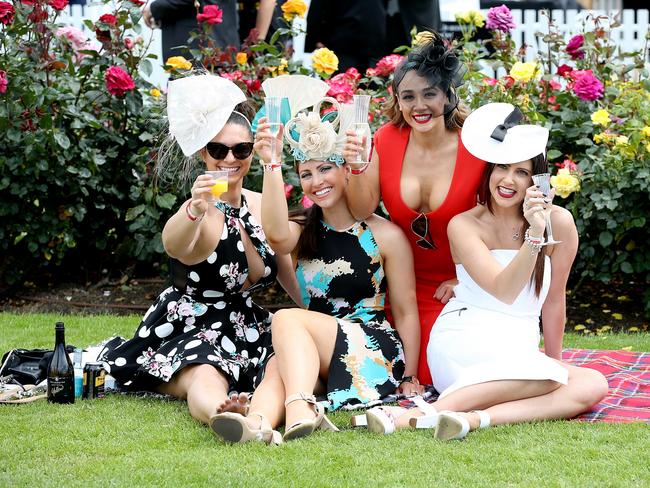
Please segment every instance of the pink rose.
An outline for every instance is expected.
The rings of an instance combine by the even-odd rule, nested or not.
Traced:
[[[48,5],[52,7],[55,10],[60,11],[67,7],[69,0],[48,0]]]
[[[288,183],[285,183],[284,185],[285,197],[287,199],[289,199],[290,196],[293,188],[294,188],[294,186]]]
[[[230,73],[221,73],[221,77],[225,78],[231,81],[235,81],[242,80],[243,76],[243,73],[239,70],[235,70],[234,72]]]
[[[573,61],[574,60],[583,59],[585,54],[583,50],[581,49],[584,43],[584,35],[579,34],[572,37],[566,47],[566,51]]]
[[[549,83],[549,85],[551,89],[556,91],[561,89],[562,87],[562,85],[558,82],[554,80],[550,80]]]
[[[404,59],[404,57],[396,54],[392,54],[384,57],[378,61],[375,67],[376,75],[381,76],[388,76],[393,73],[398,64]]]
[[[117,24],[117,18],[115,15],[111,14],[103,14],[103,15],[99,17],[98,21],[108,25],[113,26]]]
[[[492,30],[498,30],[507,33],[516,27],[511,11],[504,5],[501,6],[490,8],[487,14],[486,28]]]
[[[494,78],[487,77],[483,80],[486,85],[491,86],[495,86],[498,82],[498,80]]]
[[[205,22],[211,25],[218,24],[222,23],[222,19],[223,11],[216,5],[206,5],[203,9],[203,13],[199,13],[196,17],[197,21],[201,23]]]
[[[366,71],[366,76],[368,77],[372,77],[377,76],[377,70],[373,68],[367,68]]]
[[[0,23],[5,24],[3,25],[8,25],[12,23],[14,19],[14,9],[13,5],[7,2],[0,2]]]
[[[361,76],[357,69],[355,67],[351,67],[346,70],[345,74],[350,78],[354,80],[359,80]]]
[[[303,207],[306,208],[311,208],[313,205],[313,201],[310,200],[307,196],[303,196],[300,202]]]
[[[124,44],[126,48],[126,49],[130,50],[134,47],[135,43],[134,43],[133,39],[129,38],[130,37],[125,37],[124,40]]]
[[[119,97],[124,96],[126,92],[135,89],[135,84],[130,75],[118,66],[110,66],[105,73],[105,83],[108,90],[111,94]]]
[[[7,91],[8,81],[6,73],[4,70],[0,70],[0,93],[4,93]]]
[[[84,49],[87,47],[88,41],[84,33],[79,29],[73,26],[65,26],[57,29],[55,34],[57,37],[61,37],[67,39],[75,50]]]
[[[326,81],[330,88],[326,95],[334,98],[338,101],[343,103],[351,101],[354,94],[355,88],[351,83],[349,77],[346,73],[341,73]]]
[[[560,169],[567,169],[571,172],[577,172],[580,170],[575,162],[568,158],[561,163],[556,163],[556,166]]]
[[[601,81],[596,78],[590,70],[586,70],[577,78],[573,86],[573,92],[581,99],[585,101],[593,101],[602,97],[604,93],[604,86]],[[576,72],[575,70],[572,74],[573,76]]]

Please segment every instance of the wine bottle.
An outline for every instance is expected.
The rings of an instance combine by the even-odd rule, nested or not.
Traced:
[[[65,349],[65,331],[63,322],[57,322],[55,326],[56,341],[53,355],[47,369],[47,397],[49,402],[62,404],[73,403],[75,398],[74,371],[73,365]]]

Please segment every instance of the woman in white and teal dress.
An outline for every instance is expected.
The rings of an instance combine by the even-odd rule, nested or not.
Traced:
[[[115,377],[124,389],[151,390],[186,399],[191,416],[207,424],[231,390],[251,391],[261,377],[260,372],[272,349],[270,333],[271,314],[253,302],[251,292],[275,281],[276,276],[285,277],[284,283],[295,283],[289,257],[276,255],[267,242],[261,227],[261,195],[243,188],[243,180],[252,162],[253,137],[249,120],[252,111],[247,105],[245,95],[235,84],[221,77],[206,74],[189,76],[170,82],[167,104],[171,138],[160,151],[163,156],[158,162],[157,172],[180,186],[182,177],[187,176],[192,184],[191,195],[165,224],[162,235],[163,246],[171,259],[172,286],[162,292],[147,312],[131,339],[115,338],[108,343],[100,356],[110,374]],[[215,203],[209,202],[213,179],[202,172],[207,169],[228,171],[228,188]],[[177,143],[185,156],[175,154]]]
[[[339,152],[346,138],[336,133],[341,108],[335,100],[327,99],[337,110],[321,119],[319,102],[309,114],[301,114],[287,123],[284,133],[296,160],[295,165],[303,192],[314,204],[307,211],[289,215],[285,195],[280,162],[271,162],[272,142],[276,150],[276,161],[281,159],[282,133],[273,137],[265,118],[260,120],[255,146],[264,166],[262,206],[262,225],[272,248],[279,254],[291,253],[295,261],[304,309],[285,309],[273,314],[272,333],[275,355],[268,366],[265,378],[253,396],[248,417],[230,411],[214,417],[212,426],[216,433],[228,441],[237,442],[255,439],[267,418],[273,427],[285,418],[284,441],[304,436],[318,429],[338,430],[324,415],[314,397],[314,393],[325,393],[332,410],[349,404],[366,405],[396,392],[415,393],[422,389],[411,377],[416,374],[419,349],[419,330],[412,257],[408,243],[398,227],[386,220],[374,215],[364,221],[356,221],[349,210],[344,196],[350,172]],[[387,291],[391,297],[394,326],[385,318],[384,303]]]
[[[518,124],[523,114],[510,104],[493,103],[479,108],[466,119],[461,135],[465,147],[477,158],[489,162],[479,189],[479,205],[453,218],[447,229],[459,282],[454,290],[455,296],[444,308],[432,329],[427,349],[428,363],[439,399],[431,405],[421,402],[412,410],[379,406],[367,412],[368,429],[381,433],[390,433],[401,427],[435,428],[435,436],[442,440],[462,438],[471,430],[485,426],[549,419],[570,418],[588,410],[607,393],[607,383],[603,375],[594,370],[571,366],[560,361],[565,320],[565,295],[566,283],[578,247],[578,234],[569,211],[551,204],[552,194],[543,194],[541,187],[533,186],[533,175],[548,172],[545,154],[549,131],[542,127]],[[539,322],[541,312],[545,353],[539,350]],[[552,234],[548,228],[546,217],[552,222]],[[550,234],[560,243],[550,243]]]

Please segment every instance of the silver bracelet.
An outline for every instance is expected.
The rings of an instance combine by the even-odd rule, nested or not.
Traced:
[[[545,241],[543,236],[540,237],[530,236],[529,232],[530,228],[528,228],[525,233],[524,237],[524,241],[531,249],[531,255],[535,255],[539,253],[544,245]]]

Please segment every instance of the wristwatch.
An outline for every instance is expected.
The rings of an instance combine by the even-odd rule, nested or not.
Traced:
[[[407,376],[404,376],[401,381],[400,384],[400,385],[407,382],[410,383],[417,385],[421,384],[420,383],[418,379],[415,375],[411,375]]]

